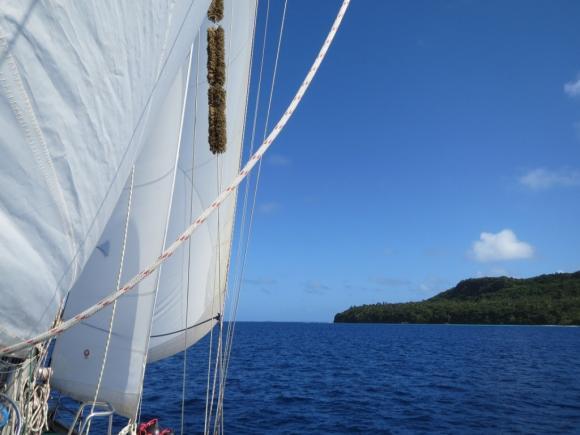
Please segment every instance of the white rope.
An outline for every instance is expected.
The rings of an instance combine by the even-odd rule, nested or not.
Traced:
[[[150,265],[131,279],[121,288],[75,316],[59,325],[25,341],[0,349],[0,355],[8,355],[47,340],[64,332],[109,305],[128,292],[143,280],[149,276],[179,248],[192,234],[223,202],[228,197],[232,194],[264,155],[290,119],[311,83],[321,64],[334,38],[351,0],[344,0],[331,29],[312,66],[287,109],[266,139],[230,184],[216,199],[209,207],[204,210],[194,222]]]
[[[120,435],[136,435],[137,431],[136,433],[137,428],[136,423],[135,423],[130,420],[129,420],[128,424],[117,434]]]
[[[187,360],[187,342],[188,332],[186,329],[184,336],[184,352],[183,365],[182,388],[181,416],[180,433],[183,435],[184,431],[185,409],[186,376]],[[189,239],[188,244],[187,284],[187,289],[185,309],[185,327],[187,328],[188,324],[190,277],[191,243],[191,239]],[[196,52],[196,64],[195,87],[194,114],[197,115],[198,101],[198,84],[201,38],[198,37]],[[192,152],[192,159],[191,163],[192,177],[191,176],[192,183],[190,197],[190,205],[188,221],[192,219],[193,195],[193,183],[195,159],[195,152]],[[186,89],[189,89],[190,72],[193,59],[193,44],[190,51],[190,59]],[[193,142],[195,142],[197,127],[197,116],[194,116],[193,134]],[[184,103],[182,119],[182,125],[185,114],[187,98],[185,98]],[[181,133],[180,138],[181,141]]]
[[[249,154],[252,155],[254,148],[258,114],[260,104],[261,86],[263,74],[263,70],[268,29],[270,4],[270,0],[267,3],[264,30],[262,45],[260,65],[258,78],[257,91],[254,106],[254,110],[250,143],[250,149]],[[240,242],[237,247],[236,252],[236,258],[235,262],[236,268],[242,263],[242,257],[247,250],[243,248],[247,243],[249,239],[245,234],[249,194],[249,190],[252,178],[250,173],[247,179],[245,185],[240,228]],[[234,284],[234,296],[229,312],[233,313],[237,311],[236,307],[238,303],[239,290],[241,286],[241,274],[238,275]],[[228,325],[227,337],[230,337],[230,332],[232,325],[232,321]],[[254,22],[254,28],[257,18],[257,7]],[[226,338],[226,350],[228,346]]]
[[[221,245],[220,222],[220,211],[218,208],[217,213],[217,253],[216,268],[215,272],[217,277],[217,288],[219,300],[219,310],[221,310],[219,324],[219,328],[216,353],[211,392],[211,396],[204,426],[207,430],[206,435],[210,433],[211,423],[216,392],[217,380],[222,372],[222,354],[223,350],[222,346],[223,330],[223,311],[224,303],[221,282]],[[216,160],[217,186],[217,190],[221,191],[221,180],[219,164],[219,154]],[[217,414],[214,423],[214,432],[217,424]],[[214,314],[213,305],[214,297],[212,300],[212,315]]]
[[[254,146],[254,141],[261,90],[261,84],[265,50],[267,30],[269,18],[269,14],[270,0],[267,0],[267,5],[263,39],[257,91],[253,119],[253,124],[250,143],[249,155],[253,154]],[[252,177],[250,173],[247,179],[245,185],[241,218],[239,241],[236,248],[236,254],[234,264],[234,270],[236,270],[241,261],[245,237],[244,232],[247,215],[247,208],[249,193],[249,189]],[[255,33],[259,4],[258,0],[254,15],[252,39],[248,75],[246,86],[247,89],[245,107],[248,107],[250,96],[249,90],[252,77],[254,50]],[[240,288],[237,276],[234,283],[234,300],[232,300],[228,291],[228,299],[230,306],[227,312],[230,313],[234,311],[233,307],[236,303],[238,292],[235,290]],[[244,118],[242,136],[242,145],[245,138],[246,117]],[[235,204],[234,213],[234,222],[237,209]],[[233,241],[233,236],[230,242],[230,252]],[[228,323],[228,336],[231,324],[232,323]],[[243,147],[240,148],[240,156],[242,155]],[[224,309],[224,316],[226,312]]]
[[[116,285],[117,289],[120,287],[126,251],[128,231],[131,210],[134,182],[135,166],[133,166],[131,171],[129,192],[122,244],[121,254],[119,268]],[[101,386],[107,361],[108,355],[113,329],[116,312],[117,300],[115,300],[113,304],[111,316],[109,324],[108,333],[104,351],[103,358],[97,383],[95,393],[91,407],[90,414],[94,413],[95,406],[97,401]],[[88,422],[86,433],[88,435],[90,431],[91,420]]]
[[[262,161],[259,161],[258,168],[250,213],[250,218],[247,233],[247,237],[242,258],[239,285],[235,294],[235,300],[226,338],[225,355],[225,361],[222,378],[222,384],[220,390],[220,396],[218,400],[218,408],[216,412],[223,415],[223,405],[225,393],[225,387],[233,343],[233,339],[235,330],[235,321],[239,304],[239,296],[246,262],[248,246],[250,241],[254,217],[258,187],[260,178]],[[275,86],[278,66],[284,30],[287,8],[287,0],[285,0],[284,5],[279,33],[271,84],[264,128],[263,140],[265,140],[267,132]]]
[[[33,433],[40,433],[44,429],[48,429],[48,401],[50,394],[50,377],[51,373],[49,370],[47,378],[44,383],[35,383],[32,387],[31,396],[27,405],[31,411],[26,420],[26,428]]]
[[[44,429],[48,429],[48,399],[50,395],[50,379],[51,373],[49,369],[45,374],[46,378],[42,381],[38,380],[38,373],[39,367],[43,366],[47,355],[48,342],[46,344],[37,346],[13,373],[13,379],[10,385],[5,386],[4,390],[20,408],[21,412],[21,419],[20,423],[27,433],[41,433]],[[13,419],[11,423],[11,433],[15,432],[16,421]]]

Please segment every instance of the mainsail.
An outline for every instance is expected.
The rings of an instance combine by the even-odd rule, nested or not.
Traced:
[[[0,13],[0,148],[2,155],[0,202],[0,273],[3,291],[0,301],[0,346],[6,346],[29,338],[49,328],[54,321],[64,300],[93,252],[120,196],[133,165],[142,149],[169,89],[190,48],[209,5],[209,0],[170,0],[150,2],[122,2],[115,0],[82,1],[66,0],[3,0]]]

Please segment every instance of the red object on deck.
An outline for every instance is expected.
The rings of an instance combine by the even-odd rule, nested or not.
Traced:
[[[158,419],[152,419],[152,420],[140,424],[138,428],[138,435],[172,435],[173,431],[170,429],[160,429],[158,423]]]

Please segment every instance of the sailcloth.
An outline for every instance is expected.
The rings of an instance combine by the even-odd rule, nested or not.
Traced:
[[[51,326],[65,297],[79,277],[90,256],[96,254],[95,248],[116,206],[132,167],[155,126],[162,104],[188,52],[209,4],[209,0],[166,0],[127,2],[115,0],[3,0],[0,9],[0,153],[0,275],[2,279],[2,297],[0,301],[0,346],[4,347],[40,333]],[[109,281],[101,280],[102,287],[111,290]]]
[[[225,31],[225,39],[227,74],[226,83],[227,151],[217,157],[210,152],[208,142],[208,117],[206,68],[207,56],[206,51],[205,28],[201,28],[200,37],[201,49],[195,49],[200,59],[192,66],[192,81],[189,92],[169,227],[168,240],[174,240],[193,219],[213,202],[217,196],[233,179],[239,170],[246,106],[247,89],[253,38],[256,1],[226,0],[224,20],[220,23]],[[222,315],[235,211],[235,196],[230,196],[220,207],[192,236],[188,244],[178,251],[163,265],[149,346],[149,361],[155,361],[172,355],[195,343],[215,325],[217,314]]]
[[[54,371],[53,386],[79,401],[92,400],[95,396],[102,365],[105,364],[98,399],[110,402],[117,412],[128,417],[135,417],[140,394],[157,282],[157,273],[138,286],[137,290],[118,301],[111,336],[106,363],[104,357],[113,306],[108,307],[65,333],[57,340],[53,354],[52,367]],[[159,255],[163,248],[173,187],[189,61],[178,74],[164,101],[159,117],[136,163],[122,271],[121,282],[131,277]],[[68,298],[63,318],[69,318],[96,302],[115,287],[121,265],[131,180],[130,179],[94,251]]]

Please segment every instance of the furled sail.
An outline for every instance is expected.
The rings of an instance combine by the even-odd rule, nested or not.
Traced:
[[[256,0],[226,0],[224,18],[221,24],[225,31],[225,39],[227,74],[226,87],[227,151],[223,154],[215,155],[211,153],[208,141],[208,108],[206,70],[207,61],[205,27],[201,29],[194,56],[197,61],[192,68],[192,76],[188,98],[169,227],[168,240],[173,240],[202,211],[208,207],[225,186],[231,182],[239,169],[246,108],[246,102],[253,37]],[[235,210],[235,196],[230,196],[221,206],[192,236],[188,245],[178,251],[163,265],[154,316],[149,351],[149,360],[154,361],[170,356],[193,344],[205,335],[215,323],[216,315],[222,314]]]
[[[118,272],[122,266],[121,283],[134,275],[161,253],[164,245],[179,147],[184,98],[186,92],[189,57],[175,79],[167,95],[153,129],[135,165],[131,205],[128,213],[128,198],[131,191],[130,179],[92,255],[67,300],[64,318],[70,318],[97,301],[116,287]],[[128,417],[135,417],[140,394],[158,277],[157,273],[140,284],[137,289],[117,302],[107,359],[97,399],[110,402],[119,413]],[[58,338],[53,354],[52,367],[54,371],[53,384],[57,389],[81,401],[94,399],[104,359],[113,306],[109,307],[87,319]],[[123,263],[122,258],[127,212],[129,217]]]
[[[4,295],[0,299],[0,346],[6,346],[38,334],[53,323],[64,298],[80,275],[91,254],[98,255],[95,249],[117,203],[130,172],[145,142],[150,136],[162,104],[199,28],[209,4],[209,0],[160,0],[153,2],[121,2],[117,0],[3,0],[0,12],[0,151],[2,156],[0,175],[0,273]],[[110,281],[100,280],[105,290],[111,290]],[[128,265],[138,259],[128,259]]]

